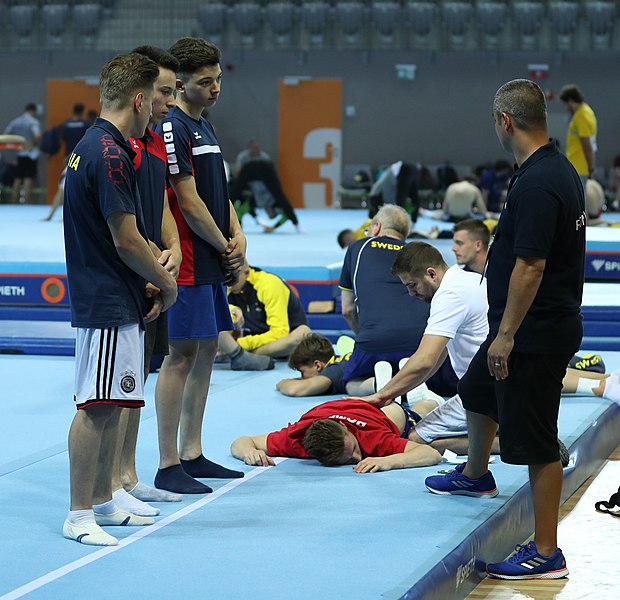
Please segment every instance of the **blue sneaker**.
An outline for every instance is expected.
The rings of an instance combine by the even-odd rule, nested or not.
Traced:
[[[466,463],[462,463],[453,470],[446,474],[427,477],[425,481],[426,488],[432,493],[444,495],[463,495],[477,497],[494,497],[498,495],[498,490],[494,478],[490,471],[478,479],[471,479],[463,475],[462,472],[465,467]]]
[[[569,573],[563,553],[559,547],[551,556],[546,557],[538,553],[535,543],[531,541],[526,545],[518,545],[514,548],[517,552],[503,562],[487,564],[486,571],[489,576],[496,578],[513,580],[536,579],[555,579],[566,577]]]

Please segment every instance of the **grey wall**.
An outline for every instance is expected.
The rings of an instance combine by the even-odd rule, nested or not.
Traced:
[[[422,51],[368,51],[314,51],[303,54],[296,51],[268,52],[264,51],[224,52],[223,61],[224,78],[221,100],[211,113],[226,158],[231,160],[251,136],[260,138],[266,151],[277,157],[277,80],[285,75],[306,75],[318,78],[343,78],[343,106],[355,106],[355,117],[343,117],[343,163],[369,163],[375,166],[399,159],[435,164],[447,159],[456,164],[474,165],[504,156],[495,137],[490,113],[493,94],[502,83],[512,78],[529,76],[527,65],[531,63],[549,63],[549,78],[541,84],[544,90],[553,90],[557,97],[549,103],[550,133],[564,141],[568,117],[556,95],[562,85],[571,81],[579,85],[597,114],[599,121],[599,166],[609,166],[614,156],[620,153],[620,99],[619,54],[612,52],[559,54],[531,53],[491,54],[477,51],[426,53]],[[30,101],[45,104],[46,79],[97,75],[100,67],[110,55],[94,52],[68,53],[55,52],[44,54],[5,54],[0,57],[0,95],[3,99],[2,129]],[[394,66],[398,63],[412,63],[418,66],[415,81],[397,80]],[[77,99],[67,99],[68,106]]]

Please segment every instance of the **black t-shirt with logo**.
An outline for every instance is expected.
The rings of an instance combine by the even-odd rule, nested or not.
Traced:
[[[490,337],[496,336],[506,304],[510,279],[517,257],[536,257],[547,259],[541,283],[533,302],[515,336],[514,351],[530,353],[574,353],[579,349],[583,331],[580,311],[584,277],[585,241],[585,207],[583,189],[578,175],[568,160],[550,143],[540,148],[525,161],[515,173],[511,181],[505,206],[502,212],[489,253],[487,269]]]

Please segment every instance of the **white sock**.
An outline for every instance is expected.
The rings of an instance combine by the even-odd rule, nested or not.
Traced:
[[[95,522],[94,512],[93,509],[86,509],[82,510],[70,510],[67,517],[67,521],[75,525],[83,525],[96,523]]]
[[[129,491],[129,494],[134,497],[145,502],[181,502],[184,497],[180,494],[152,487],[139,481],[133,489]]]
[[[95,513],[102,514],[112,514],[118,511],[118,507],[112,499],[104,503],[93,505],[93,509]]]
[[[119,508],[136,515],[143,516],[155,516],[159,515],[160,511],[159,509],[155,508],[131,495],[122,488],[121,488],[112,493],[113,500]]]
[[[430,391],[424,382],[418,386],[407,392],[406,397],[410,404],[413,404],[419,401],[425,400],[427,395],[430,395]],[[427,399],[435,399],[430,397]]]
[[[605,379],[605,387],[603,393],[603,397],[611,400],[620,405],[620,377],[616,372],[609,377]]]
[[[594,395],[593,388],[598,386],[599,380],[590,379],[582,378],[578,378],[578,380],[575,393],[578,394]]]
[[[375,378],[375,390],[377,391],[381,389],[391,380],[392,376],[392,368],[390,363],[386,361],[380,361],[375,364],[374,368]]]

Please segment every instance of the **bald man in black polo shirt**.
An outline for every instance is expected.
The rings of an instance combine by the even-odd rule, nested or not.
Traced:
[[[563,475],[559,452],[557,423],[562,382],[568,362],[579,347],[582,336],[580,309],[583,288],[586,220],[583,192],[577,171],[548,139],[545,98],[541,89],[531,81],[520,79],[505,83],[496,93],[493,106],[496,133],[503,147],[514,155],[518,167],[511,180],[506,202],[489,252],[487,270],[490,332],[459,384],[459,393],[466,409],[470,444],[468,461],[447,475],[427,477],[426,486],[433,493],[493,497],[498,493],[493,477],[488,470],[488,459],[498,423],[502,461],[513,464],[528,465],[535,520],[535,540],[518,548],[517,553],[506,561],[487,565],[487,574],[505,579],[558,578],[568,575],[565,558],[557,545],[557,526]]]

